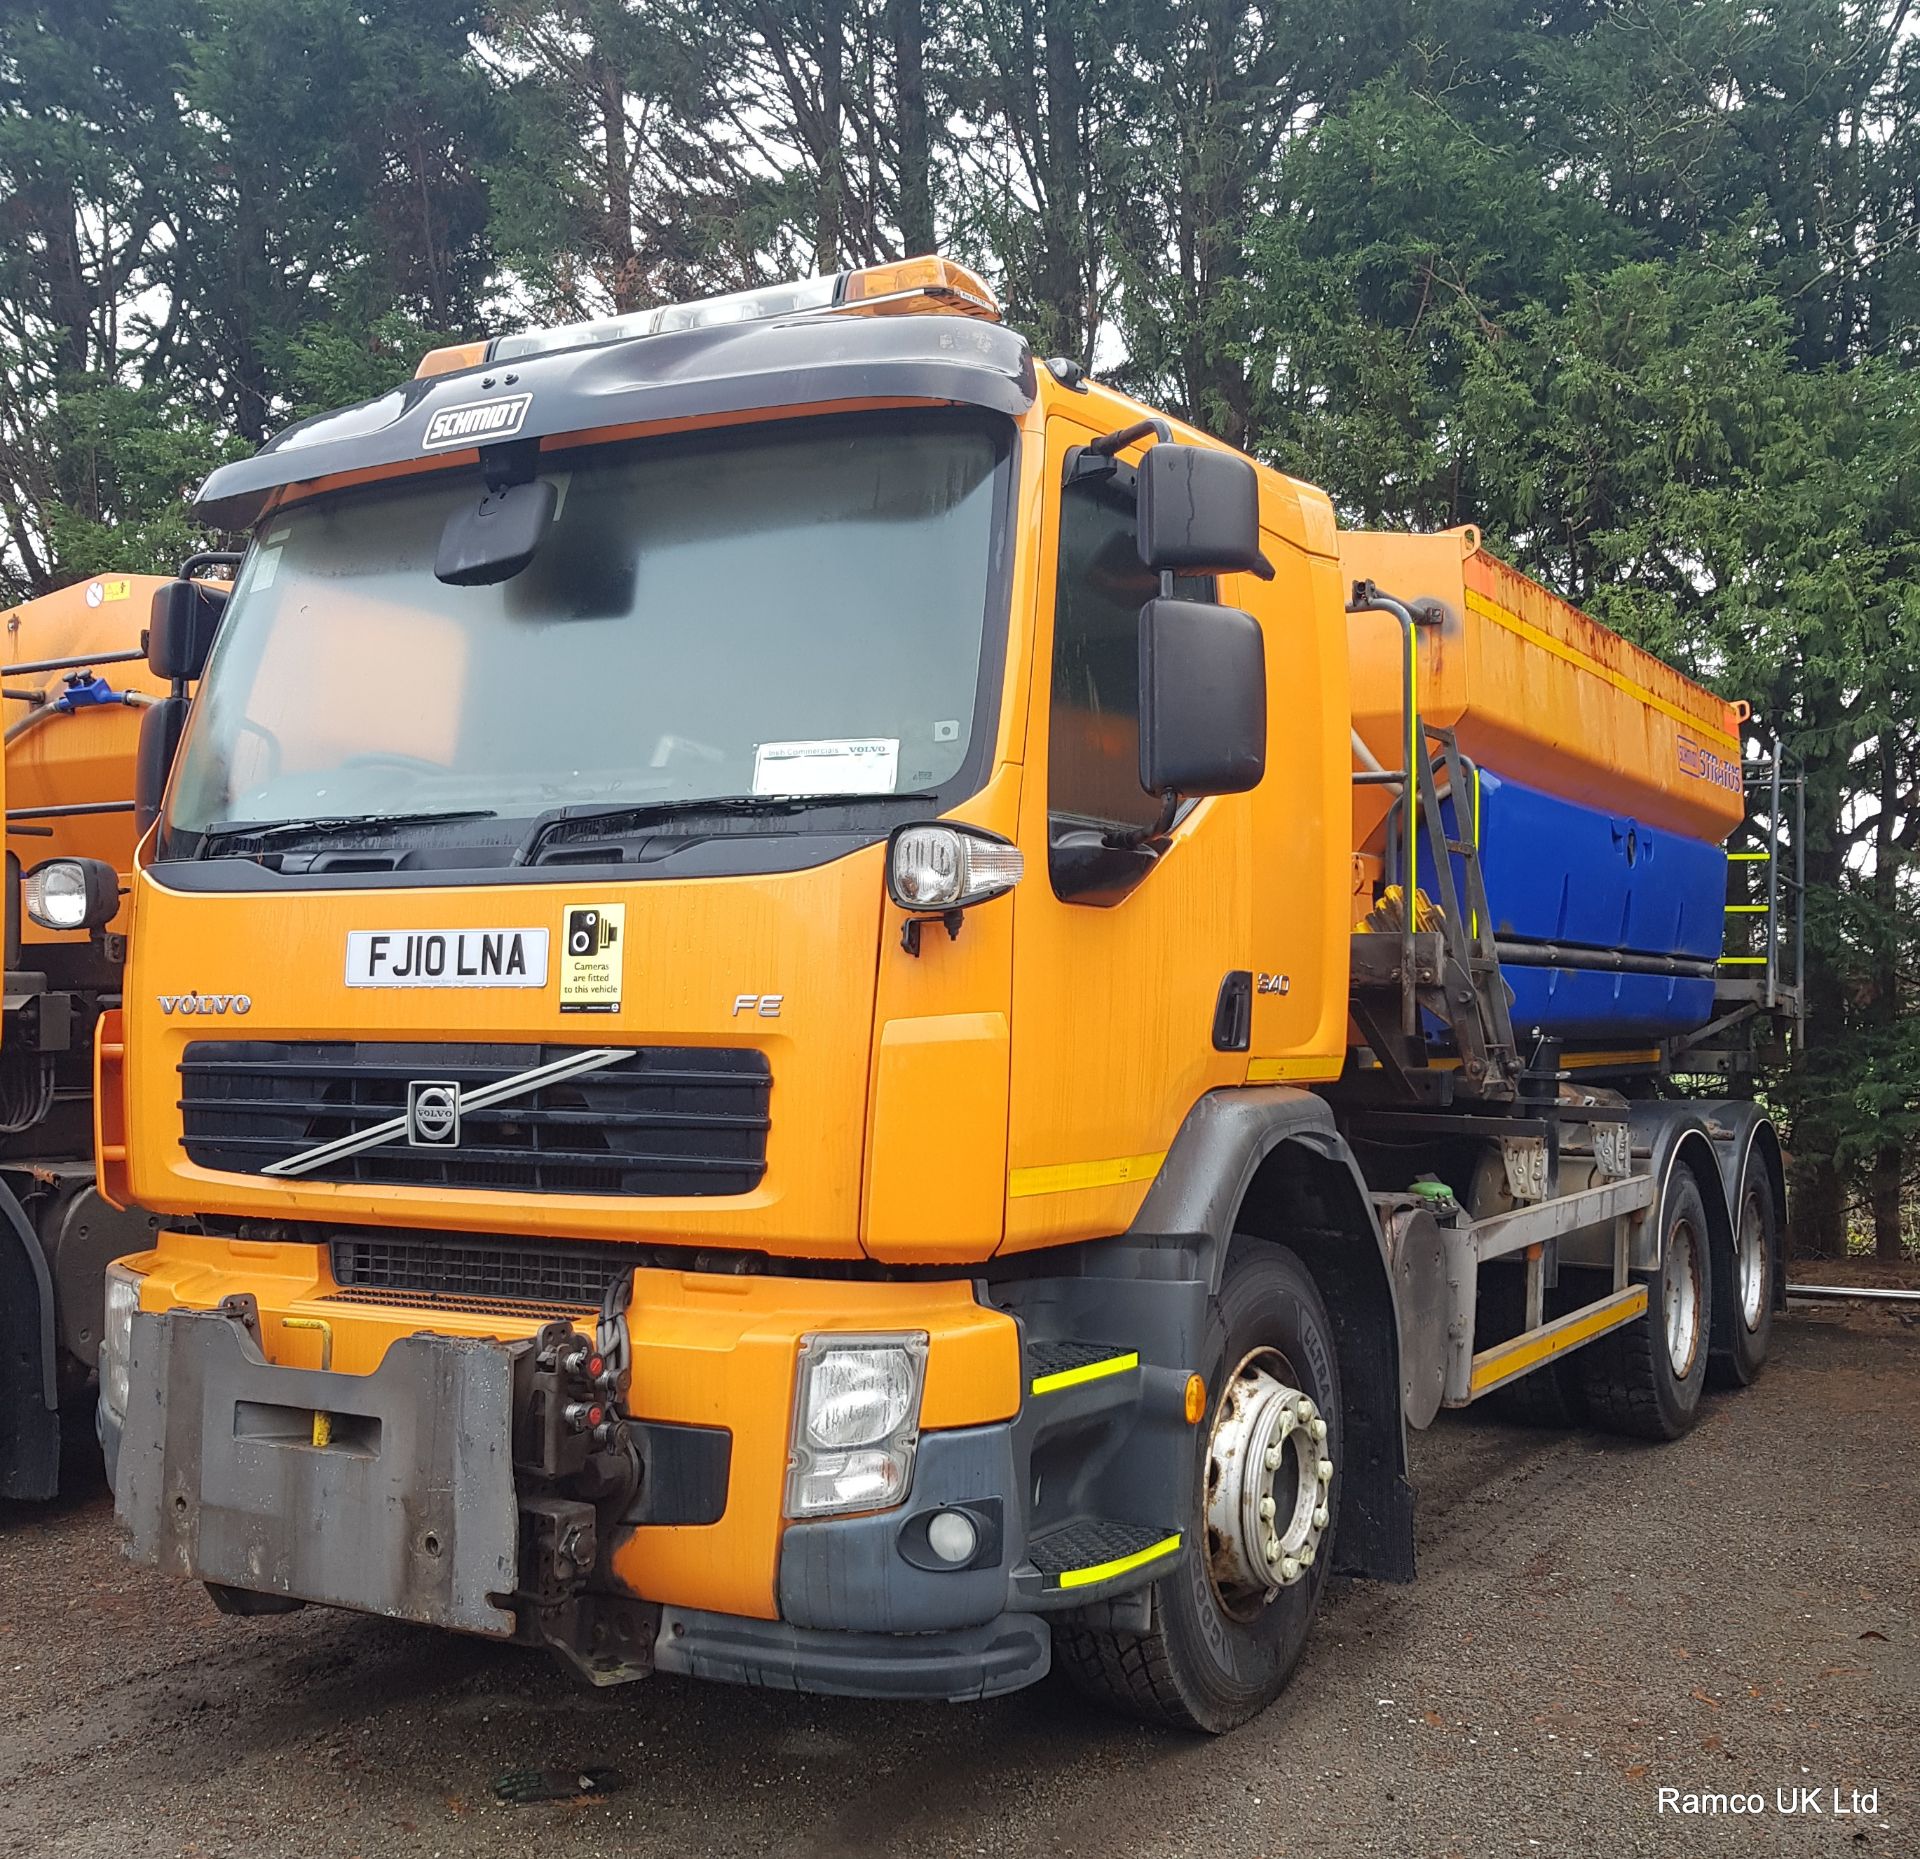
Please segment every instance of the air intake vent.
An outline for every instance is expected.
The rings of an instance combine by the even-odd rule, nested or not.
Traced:
[[[598,1307],[610,1281],[635,1269],[665,1262],[658,1250],[619,1242],[508,1240],[484,1235],[431,1233],[414,1230],[365,1230],[335,1234],[330,1243],[333,1274],[342,1299],[404,1303],[443,1308],[458,1305],[547,1314]]]
[[[647,1047],[630,1050],[615,1062],[476,1109],[462,1106],[456,1142],[410,1143],[404,1129],[296,1177],[318,1181],[503,1191],[641,1196],[711,1196],[749,1193],[764,1177],[771,1078],[765,1054],[744,1048]],[[208,1169],[247,1174],[406,1115],[410,1082],[456,1083],[465,1094],[580,1053],[564,1044],[194,1041],[181,1061],[183,1140],[189,1160]]]

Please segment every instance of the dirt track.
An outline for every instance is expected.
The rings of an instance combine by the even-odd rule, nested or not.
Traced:
[[[1459,1419],[1415,1441],[1422,1575],[1411,1590],[1336,1584],[1309,1657],[1287,1698],[1253,1726],[1217,1743],[1164,1736],[1091,1715],[1055,1682],[985,1707],[904,1707],[748,1693],[663,1679],[607,1694],[582,1691],[544,1658],[318,1611],[252,1622],[222,1619],[200,1594],[123,1562],[99,1474],[77,1444],[78,1492],[50,1512],[0,1506],[0,1846],[24,1857],[189,1855],[636,1854],[1018,1853],[1055,1859],[1156,1859],[1160,1855],[1473,1855],[1920,1854],[1920,1327],[1886,1311],[1797,1308],[1777,1329],[1775,1361],[1752,1391],[1711,1401],[1694,1435],[1668,1449]],[[502,1808],[490,1788],[513,1765],[618,1765],[631,1780],[619,1794],[580,1806]],[[1762,1793],[1757,1819],[1659,1813],[1659,1788]],[[1835,1790],[1878,1789],[1877,1814],[1836,1819]],[[1823,1814],[1781,1815],[1774,1791],[1816,1787]]]

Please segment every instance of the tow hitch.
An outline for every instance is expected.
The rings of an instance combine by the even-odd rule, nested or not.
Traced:
[[[617,1402],[627,1354],[624,1313],[610,1303],[592,1340],[565,1322],[548,1323],[516,1362],[513,1401],[514,1478],[520,1517],[519,1585],[514,1598],[526,1639],[550,1647],[594,1684],[614,1684],[650,1674],[660,1609],[610,1588],[601,1569],[601,1541],[638,1495],[645,1474],[633,1433]]]

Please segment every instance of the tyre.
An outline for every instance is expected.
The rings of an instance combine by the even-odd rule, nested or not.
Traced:
[[[1671,1441],[1688,1431],[1696,1418],[1705,1381],[1709,1346],[1712,1274],[1705,1204],[1692,1173],[1680,1168],[1671,1177],[1662,1223],[1660,1268],[1647,1281],[1647,1315],[1588,1344],[1579,1353],[1591,1418],[1603,1429],[1630,1436]]]
[[[1331,1562],[1340,1477],[1341,1409],[1332,1327],[1316,1284],[1296,1255],[1282,1246],[1238,1238],[1210,1315],[1203,1369],[1210,1397],[1209,1418],[1198,1432],[1194,1481],[1186,1516],[1187,1551],[1151,1589],[1151,1626],[1145,1633],[1091,1628],[1066,1620],[1055,1629],[1055,1660],[1081,1690],[1111,1708],[1153,1722],[1217,1735],[1251,1719],[1278,1696],[1301,1657]]]
[[[1777,1203],[1770,1173],[1761,1158],[1750,1154],[1735,1216],[1730,1281],[1723,1289],[1716,1285],[1716,1306],[1724,1295],[1725,1309],[1718,1327],[1722,1333],[1709,1364],[1709,1376],[1715,1386],[1738,1388],[1750,1383],[1763,1365],[1770,1347],[1780,1235]]]

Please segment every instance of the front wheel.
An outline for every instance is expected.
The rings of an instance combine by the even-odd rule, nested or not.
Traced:
[[[1249,1720],[1278,1696],[1301,1657],[1329,1567],[1339,1494],[1341,1406],[1331,1324],[1317,1286],[1297,1256],[1283,1246],[1237,1239],[1212,1310],[1204,1371],[1211,1402],[1185,1521],[1188,1547],[1177,1568],[1152,1586],[1150,1629],[1131,1633],[1062,1623],[1055,1633],[1055,1656],[1077,1686],[1100,1701],[1138,1718],[1218,1734]]]

